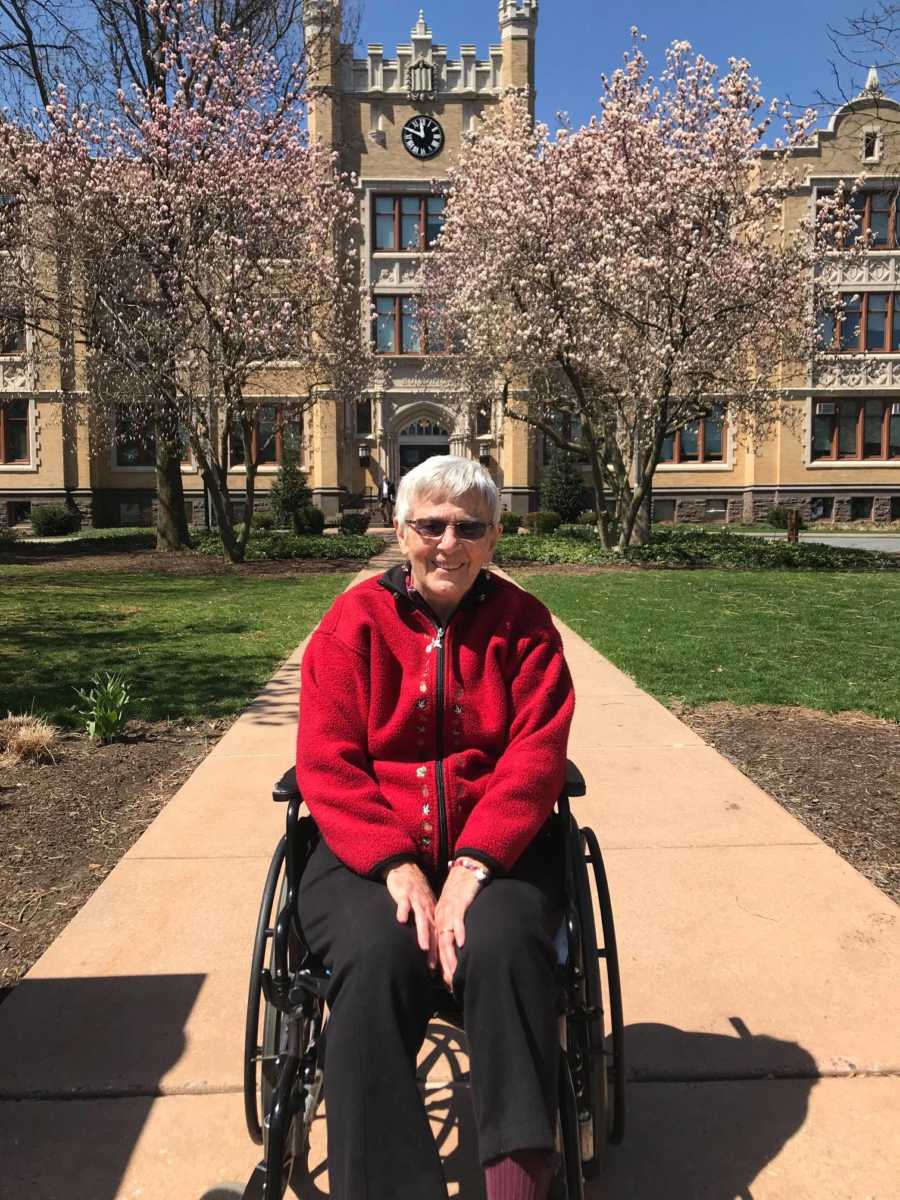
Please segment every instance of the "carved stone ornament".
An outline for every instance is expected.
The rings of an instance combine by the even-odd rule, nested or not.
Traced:
[[[435,77],[434,66],[425,59],[419,59],[407,69],[407,93],[410,100],[418,103],[435,100]]]

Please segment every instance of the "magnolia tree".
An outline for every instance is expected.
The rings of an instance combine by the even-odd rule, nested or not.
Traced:
[[[369,359],[360,342],[359,299],[355,268],[356,202],[350,181],[338,176],[334,156],[310,145],[305,129],[305,100],[299,86],[287,87],[276,60],[241,36],[208,33],[198,22],[192,34],[182,21],[178,41],[159,56],[164,87],[123,97],[120,117],[93,116],[59,98],[50,110],[51,136],[31,143],[25,168],[36,210],[52,214],[49,252],[71,265],[70,311],[75,343],[83,342],[91,413],[112,428],[125,412],[126,436],[152,436],[157,461],[179,470],[187,445],[207,487],[228,558],[242,559],[249,534],[260,448],[256,430],[260,406],[278,399],[278,419],[288,427],[326,391],[339,395],[362,387]],[[228,472],[237,458],[246,492],[245,520],[236,530],[228,495]],[[160,507],[178,504],[178,493],[160,486]],[[32,303],[32,313],[53,307],[49,293],[46,304]],[[36,272],[32,273],[32,293],[40,295]]]
[[[632,539],[667,438],[722,407],[734,436],[764,437],[778,418],[786,374],[808,359],[814,347],[817,307],[838,305],[837,296],[815,295],[819,249],[809,221],[790,234],[782,228],[782,203],[794,183],[792,151],[808,137],[813,114],[786,123],[786,139],[765,153],[758,148],[776,108],[766,106],[744,60],[732,60],[724,76],[685,43],[673,43],[658,83],[649,74],[637,40],[621,69],[604,81],[600,113],[587,127],[550,134],[545,126],[533,127],[525,100],[511,94],[481,125],[451,174],[444,230],[422,274],[427,318],[447,343],[456,342],[456,387],[475,405],[501,394],[509,415],[529,423],[589,464],[604,544],[624,549]],[[819,220],[834,239],[846,226],[848,207],[840,194],[824,204]]]

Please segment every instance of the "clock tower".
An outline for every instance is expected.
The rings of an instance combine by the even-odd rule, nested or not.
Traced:
[[[526,511],[535,476],[527,428],[494,412],[474,413],[440,381],[438,356],[444,348],[430,345],[416,318],[417,273],[430,243],[439,233],[443,208],[440,184],[456,161],[463,139],[475,132],[481,115],[514,89],[534,101],[534,71],[538,0],[499,0],[499,41],[480,56],[474,44],[463,44],[455,56],[436,40],[421,8],[408,40],[389,54],[382,43],[368,44],[366,56],[356,59],[340,39],[340,0],[305,0],[304,19],[311,64],[310,82],[317,98],[310,116],[311,135],[338,152],[342,168],[357,175],[363,243],[359,260],[363,286],[375,313],[371,334],[377,356],[384,364],[383,378],[351,404],[322,398],[309,429],[311,482],[317,501],[328,512],[336,511],[342,488],[374,498],[385,475],[396,482],[404,472],[433,453],[454,453],[479,458],[495,476],[508,507]],[[360,314],[368,328],[371,314]]]

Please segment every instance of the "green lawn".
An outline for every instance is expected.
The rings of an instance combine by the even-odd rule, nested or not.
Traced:
[[[799,705],[830,711],[857,709],[900,721],[900,578],[881,574],[702,571],[642,571],[576,576],[519,572],[516,580],[543,600],[550,609],[657,698],[695,703],[724,700],[740,704],[764,703]]]
[[[310,574],[284,578],[208,576],[181,577],[159,573],[85,572],[73,565],[72,571],[43,570],[38,566],[0,566],[0,712],[34,709],[61,723],[72,723],[73,686],[86,684],[96,670],[123,671],[129,678],[136,701],[131,713],[147,720],[225,716],[238,712],[307,633],[351,576],[346,574]]]

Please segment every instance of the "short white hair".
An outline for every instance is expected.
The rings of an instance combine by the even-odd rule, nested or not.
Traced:
[[[463,457],[447,455],[430,457],[403,477],[397,490],[396,503],[396,518],[399,525],[404,526],[411,520],[416,502],[428,499],[455,502],[468,495],[474,495],[494,525],[500,523],[501,501],[497,486],[487,470],[476,461]]]

